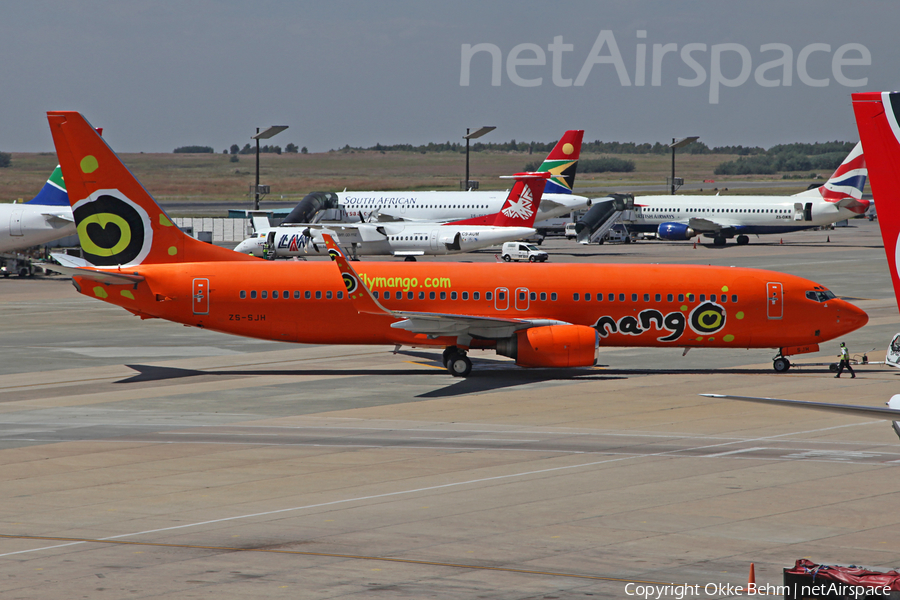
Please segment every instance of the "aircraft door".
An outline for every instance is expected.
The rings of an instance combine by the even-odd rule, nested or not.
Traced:
[[[767,285],[767,315],[769,319],[781,319],[783,316],[783,289],[781,283],[773,282],[769,282]]]
[[[14,208],[11,213],[10,218],[10,222],[9,227],[10,235],[15,236],[23,236],[22,227],[22,218],[23,210]]]
[[[523,311],[529,309],[529,290],[526,288],[520,288],[515,289],[515,306],[517,310]]]
[[[802,203],[796,202],[798,203],[794,203],[794,208],[793,221],[804,221],[804,208]]]
[[[813,203],[809,202],[805,204],[804,211],[804,221],[813,221],[812,212]]]
[[[204,315],[209,314],[209,280],[205,278],[194,278],[192,286],[193,308],[193,314],[198,315]]]
[[[495,293],[495,310],[507,310],[509,307],[509,292],[507,288],[496,288]]]

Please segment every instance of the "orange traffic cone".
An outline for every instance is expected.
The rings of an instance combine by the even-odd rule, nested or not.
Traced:
[[[693,245],[693,249],[696,249],[697,247],[697,241],[694,241]]]
[[[755,572],[755,568],[754,563],[751,563],[749,572],[748,583],[748,590],[756,587]]]
[[[781,238],[780,243],[781,244],[783,245],[783,238]]]

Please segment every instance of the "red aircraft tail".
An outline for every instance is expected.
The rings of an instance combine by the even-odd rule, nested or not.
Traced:
[[[900,233],[900,170],[900,92],[869,92],[852,94],[853,106],[868,171],[868,175],[873,195],[877,202],[878,219],[897,301],[900,307],[900,276],[897,269],[897,252]]]
[[[447,225],[475,225],[505,227],[533,227],[541,198],[544,192],[544,182],[553,175],[548,172],[526,172],[504,177],[516,180],[503,206],[499,212],[491,215],[447,223]]]

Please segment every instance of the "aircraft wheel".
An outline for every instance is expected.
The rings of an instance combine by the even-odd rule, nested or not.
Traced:
[[[791,365],[787,358],[782,357],[774,360],[773,365],[774,370],[778,373],[782,373],[786,372],[790,369]]]
[[[530,256],[528,261],[533,263],[537,261],[537,257],[533,256]]]
[[[19,270],[18,275],[20,278],[24,278],[29,276],[29,272],[27,268],[24,267]]]
[[[714,240],[714,246],[725,246],[726,244],[726,238],[722,237],[715,237]]]
[[[414,262],[416,261],[416,257],[414,256],[408,256],[403,259],[407,262]]]
[[[457,377],[467,377],[470,373],[472,368],[472,364],[469,358],[464,354],[459,354],[457,353],[450,357],[447,368],[452,376]]]
[[[749,243],[749,237],[745,235],[739,235],[736,240],[738,245],[745,245]]]
[[[506,262],[510,262],[511,260],[511,256],[507,254],[505,254],[501,256],[502,260]]]
[[[454,355],[459,353],[458,348],[454,346],[452,346],[445,349],[442,354],[442,363],[445,368],[449,368],[448,363],[449,359]]]

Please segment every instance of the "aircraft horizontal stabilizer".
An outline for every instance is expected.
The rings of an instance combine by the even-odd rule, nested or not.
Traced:
[[[900,410],[889,408],[873,407],[815,402],[780,399],[712,394],[699,394],[703,396],[713,398],[738,400],[791,407],[804,408],[862,417],[874,418],[891,421],[900,420]]]
[[[46,270],[47,270],[70,276],[79,276],[90,280],[109,285],[132,285],[144,281],[144,277],[139,275],[124,273],[117,271],[103,271],[80,267],[61,266],[53,263],[36,263]]]

